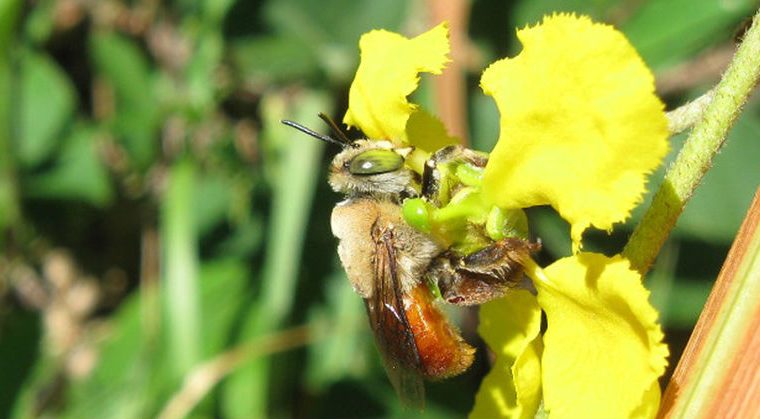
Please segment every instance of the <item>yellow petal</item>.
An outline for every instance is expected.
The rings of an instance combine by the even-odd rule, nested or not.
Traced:
[[[657,379],[664,373],[667,363],[668,348],[662,341],[663,334],[657,322],[657,313],[648,301],[649,292],[642,286],[640,275],[630,268],[629,261],[619,256],[609,258],[601,254],[579,253],[572,257],[561,259],[545,269],[542,279],[535,282],[538,292],[538,302],[546,314],[547,322],[542,363],[544,406],[550,418],[654,418],[659,402],[659,391]]]
[[[437,118],[421,109],[417,109],[409,116],[404,133],[401,141],[415,147],[415,150],[406,158],[406,164],[419,174],[423,173],[425,163],[432,153],[446,146],[460,143],[459,139],[449,135],[443,123]]]
[[[418,85],[420,72],[439,74],[449,60],[448,28],[445,21],[429,31],[411,39],[383,30],[375,30],[363,35],[359,43],[361,54],[360,63],[349,91],[349,106],[343,120],[347,125],[357,127],[363,131],[369,138],[386,139],[396,142],[403,142],[407,121],[417,105],[409,103],[406,97],[416,89]]]
[[[516,417],[527,419],[535,417],[542,399],[541,374],[541,358],[544,347],[542,337],[537,335],[518,357],[511,369],[517,397],[517,404],[520,409]]]
[[[407,142],[411,145],[428,153],[432,153],[446,146],[451,145],[458,144],[459,140],[455,136],[450,136],[442,122],[438,118],[420,109],[416,109],[410,116],[407,123],[405,131]]]
[[[534,296],[523,290],[508,294],[505,298],[490,302],[481,306],[479,332],[496,356],[495,364],[483,381],[475,399],[475,405],[469,417],[473,419],[512,418],[533,418],[538,408],[541,398],[541,371],[540,360],[542,344],[539,334],[541,322],[541,313]]]
[[[519,208],[550,204],[571,224],[573,240],[578,244],[582,233],[589,225],[606,230],[611,229],[613,223],[623,221],[645,192],[646,175],[656,168],[667,151],[667,131],[663,105],[654,93],[654,77],[622,33],[606,25],[594,23],[588,18],[569,15],[545,17],[541,25],[517,31],[517,35],[524,48],[517,57],[496,61],[484,73],[480,82],[484,92],[494,98],[500,112],[500,138],[491,155],[484,177],[484,192],[490,202],[505,208]]]

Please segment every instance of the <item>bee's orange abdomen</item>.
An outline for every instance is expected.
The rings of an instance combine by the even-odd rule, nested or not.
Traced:
[[[433,302],[433,296],[425,284],[420,284],[404,299],[406,316],[413,333],[423,370],[422,373],[429,379],[440,379],[457,375],[465,371],[472,363],[475,350],[463,340],[459,333]]]

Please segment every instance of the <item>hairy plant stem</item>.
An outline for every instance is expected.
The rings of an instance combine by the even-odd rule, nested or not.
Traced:
[[[667,113],[666,116],[668,120],[668,129],[671,135],[680,133],[694,126],[701,118],[707,108],[714,98],[715,90],[712,89],[701,96],[682,106]]]
[[[668,169],[663,182],[653,199],[651,204],[641,221],[634,231],[622,254],[630,260],[633,267],[643,273],[647,272],[686,204],[703,177],[712,164],[712,160],[724,143],[729,129],[737,118],[744,103],[760,77],[760,12],[754,18],[752,23],[727,70],[714,90],[714,97],[696,124],[674,162]]]

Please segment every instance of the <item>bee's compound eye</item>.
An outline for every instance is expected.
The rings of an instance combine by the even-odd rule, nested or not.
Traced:
[[[350,173],[356,175],[372,175],[385,173],[395,171],[401,168],[404,163],[404,158],[398,154],[391,150],[379,149],[365,151],[356,156],[350,161],[349,168]]]

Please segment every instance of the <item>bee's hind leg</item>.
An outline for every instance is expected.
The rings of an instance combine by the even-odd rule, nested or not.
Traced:
[[[436,283],[444,300],[449,303],[463,306],[482,304],[486,302],[503,296],[510,290],[515,288],[534,290],[531,282],[524,275],[522,262],[533,253],[540,250],[541,245],[517,238],[506,238],[495,242],[481,250],[466,256],[461,256],[448,252],[441,255],[433,260],[428,271],[429,277]]]
[[[435,284],[440,291],[443,299],[449,303],[459,305],[477,305],[503,296],[511,289],[516,288],[534,290],[532,282],[524,276],[523,263],[531,254],[540,250],[541,244],[518,238],[508,237],[494,242],[482,249],[469,255],[462,255],[452,251],[447,251],[432,260],[427,272],[428,279]],[[462,185],[454,173],[460,164],[466,164],[474,168],[483,169],[488,161],[487,154],[465,148],[461,146],[453,145],[442,148],[431,155],[425,164],[421,185],[421,196],[438,208],[443,207]]]

